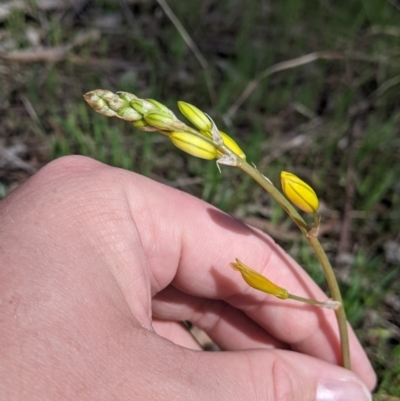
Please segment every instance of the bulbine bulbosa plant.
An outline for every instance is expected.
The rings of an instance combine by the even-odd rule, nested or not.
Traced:
[[[315,252],[327,280],[332,299],[324,302],[301,297],[291,294],[285,289],[273,283],[267,278],[244,264],[239,258],[230,264],[232,268],[240,272],[244,280],[249,286],[272,295],[281,299],[292,299],[321,307],[334,309],[339,328],[343,366],[350,369],[349,347],[346,317],[340,292],[337,281],[330,263],[318,239],[318,230],[320,222],[320,215],[318,214],[319,202],[317,195],[311,187],[294,174],[285,171],[281,171],[281,184],[283,193],[266,177],[258,171],[256,167],[247,163],[245,154],[234,140],[227,134],[219,130],[211,118],[196,107],[185,102],[179,101],[178,106],[180,111],[191,123],[195,128],[191,127],[180,121],[172,111],[158,101],[151,99],[141,99],[134,95],[126,92],[113,93],[107,90],[98,89],[85,94],[83,99],[97,112],[108,117],[116,117],[129,122],[135,127],[143,131],[158,132],[168,137],[174,145],[183,151],[199,158],[210,160],[215,159],[218,166],[222,164],[239,168],[250,176],[269,193],[291,218],[303,234]],[[305,213],[313,216],[311,225],[306,222],[293,205]]]

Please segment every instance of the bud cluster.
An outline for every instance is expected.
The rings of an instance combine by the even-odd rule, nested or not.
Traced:
[[[120,92],[114,93],[107,90],[98,89],[84,94],[85,101],[97,112],[108,117],[116,117],[129,122],[138,129],[149,132],[158,131],[168,136],[174,145],[185,152],[199,158],[211,160],[221,158],[225,154],[217,148],[220,143],[241,159],[246,160],[245,154],[233,139],[225,133],[218,130],[212,120],[198,108],[186,102],[179,101],[178,106],[181,112],[199,131],[194,130],[179,120],[171,110],[159,102],[153,99],[141,99],[134,95],[126,92]],[[217,141],[214,136],[216,132]]]

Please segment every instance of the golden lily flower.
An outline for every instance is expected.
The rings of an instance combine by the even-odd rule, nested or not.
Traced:
[[[281,183],[283,191],[287,198],[296,206],[303,211],[307,213],[316,213],[319,207],[319,200],[314,190],[307,184],[294,174],[282,170],[281,175]]]
[[[230,266],[234,269],[239,271],[244,279],[248,285],[256,289],[275,296],[281,299],[285,299],[289,298],[289,294],[287,290],[283,288],[278,286],[259,273],[247,266],[238,259],[236,259],[236,263],[230,263]]]
[[[196,157],[208,160],[216,159],[217,155],[217,149],[213,145],[206,141],[194,135],[185,132],[173,131],[169,136],[169,138],[175,146],[187,153]]]

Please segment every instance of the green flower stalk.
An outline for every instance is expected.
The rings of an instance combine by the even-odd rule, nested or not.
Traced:
[[[230,266],[239,271],[246,282],[252,287],[283,299],[289,298],[319,306],[328,307],[334,309],[338,324],[339,330],[342,354],[342,365],[350,370],[350,356],[346,317],[338,284],[331,265],[317,237],[320,217],[318,213],[319,201],[315,192],[310,186],[293,174],[286,172],[281,173],[281,184],[286,197],[274,186],[272,182],[254,167],[247,163],[245,154],[230,136],[220,131],[210,117],[194,106],[185,102],[179,102],[178,106],[184,116],[193,124],[196,129],[188,126],[177,118],[174,113],[165,106],[154,99],[141,99],[134,95],[126,92],[119,92],[115,94],[106,90],[95,90],[85,94],[84,99],[95,111],[108,117],[115,117],[126,120],[139,129],[145,131],[157,131],[167,136],[175,146],[187,153],[200,158],[210,160],[216,159],[216,163],[237,167],[254,179],[286,212],[304,235],[316,254],[326,278],[332,298],[332,300],[325,302],[321,302],[300,297],[291,294],[285,289],[274,284],[265,277],[246,266],[238,260]],[[310,227],[294,207],[292,203],[304,212],[313,214],[314,220],[314,225]]]

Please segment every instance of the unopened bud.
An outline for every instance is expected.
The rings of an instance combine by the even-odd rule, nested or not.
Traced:
[[[135,95],[123,93],[116,94],[107,90],[98,89],[87,93],[84,96],[85,101],[95,110],[101,114],[110,117],[117,117],[129,121],[134,121],[142,118],[142,116],[130,107],[128,99]]]
[[[131,107],[127,107],[122,109],[117,113],[116,117],[118,117],[126,121],[133,122],[133,121],[137,121],[142,119],[142,115],[141,115],[135,110]]]
[[[153,99],[147,99],[145,100],[153,104],[157,109],[158,110],[168,114],[175,119],[177,119],[174,113],[168,108],[164,105],[158,101]]]
[[[205,140],[198,137],[194,135],[184,132],[175,131],[168,136],[175,146],[187,153],[196,157],[204,159],[209,160],[215,159],[217,155],[217,151],[215,147],[211,144]]]
[[[126,92],[120,91],[116,93],[120,96],[120,97],[128,102],[131,102],[132,100],[139,99],[136,95]]]
[[[158,111],[153,111],[144,115],[145,121],[150,125],[158,129],[159,130],[166,131],[183,130],[186,126],[186,125],[173,117],[169,114],[164,112]]]
[[[205,113],[193,105],[182,101],[178,101],[178,106],[182,114],[197,128],[202,132],[209,132],[212,127],[212,123]]]
[[[307,213],[316,213],[319,207],[319,200],[314,190],[307,184],[294,174],[282,170],[281,175],[281,183],[283,191],[288,199],[296,206],[303,211]]]
[[[150,125],[143,119],[140,120],[134,121],[133,120],[132,124],[134,127],[140,130],[148,132],[155,132],[159,130]]]
[[[141,99],[135,99],[130,102],[131,106],[138,112],[143,115],[152,111],[157,111],[158,109],[154,104],[147,100]]]

